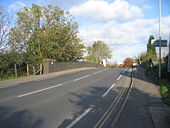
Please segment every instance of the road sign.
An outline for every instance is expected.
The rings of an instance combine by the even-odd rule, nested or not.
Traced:
[[[161,40],[161,47],[167,47],[167,40]],[[159,47],[159,40],[157,40],[153,42],[152,46],[157,47]]]

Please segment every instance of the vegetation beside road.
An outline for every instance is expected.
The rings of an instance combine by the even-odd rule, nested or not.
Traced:
[[[2,78],[0,78],[0,81],[7,80],[15,79],[19,78],[30,77],[26,75],[21,75],[23,76],[17,76],[19,77],[14,76]]]
[[[167,80],[169,80],[168,78],[170,74],[170,73],[167,73],[167,68],[164,68],[167,66],[162,66],[162,78],[159,78],[158,75],[158,65],[154,67],[146,70],[146,76],[151,79],[154,83],[160,86],[160,93],[162,97],[163,102],[168,105],[170,105],[170,81]],[[166,63],[162,64],[165,65],[166,65]]]
[[[162,97],[163,102],[168,105],[170,105],[170,74],[167,70],[168,66],[168,56],[162,59],[161,78],[158,77],[159,65],[157,64],[153,64],[152,60],[156,59],[157,61],[158,59],[156,55],[156,50],[153,46],[152,48],[151,41],[155,38],[151,35],[149,38],[147,46],[147,52],[145,53],[140,54],[137,59],[139,63],[140,62],[143,63],[146,69],[146,73],[145,73],[147,77],[153,81],[156,85],[160,86],[160,93]]]
[[[43,6],[33,4],[32,7],[25,7],[20,10],[16,14],[16,19],[14,20],[11,19],[9,14],[6,9],[0,6],[0,63],[0,76],[1,80],[7,79],[11,79],[19,77],[24,75],[36,75],[43,74],[44,67],[43,62],[46,60],[54,60],[57,62],[63,62],[84,61],[96,63],[100,63],[105,59],[111,58],[111,52],[107,44],[103,41],[94,41],[93,45],[88,47],[84,45],[78,34],[79,32],[79,26],[72,15],[67,11],[62,10],[61,8],[53,5]],[[84,57],[84,53],[87,51],[88,53],[87,57]]]

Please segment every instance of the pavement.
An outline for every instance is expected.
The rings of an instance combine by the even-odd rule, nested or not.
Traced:
[[[113,116],[116,116],[116,110],[120,107],[119,101],[122,101],[124,95],[128,89],[131,80],[130,75],[131,73],[128,68],[115,68],[111,69],[102,68],[98,68],[92,69],[78,71],[61,75],[56,74],[50,78],[49,75],[44,76],[40,79],[32,78],[26,82],[24,79],[16,80],[20,82],[14,85],[14,84],[9,82],[5,87],[5,85],[0,88],[0,128],[90,128],[94,127],[107,111],[111,104],[113,104],[115,109],[113,109]],[[108,128],[109,121],[103,127]]]
[[[144,74],[144,69],[140,67],[136,67],[138,68],[134,71],[133,78],[133,87],[130,96],[120,117],[117,123],[116,128],[170,128],[170,124],[167,120],[167,118],[170,118],[170,107],[162,103],[161,97],[159,91],[159,86],[156,85],[151,82]]]

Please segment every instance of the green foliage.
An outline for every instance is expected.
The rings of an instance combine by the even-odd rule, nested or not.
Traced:
[[[33,63],[35,64],[42,63],[43,59],[49,58],[50,59],[56,59],[59,61],[71,61],[80,59],[83,55],[84,50],[83,52],[84,45],[80,43],[82,41],[77,37],[78,31],[78,26],[76,22],[73,22],[73,17],[67,12],[65,12],[58,7],[56,6],[48,5],[47,7],[43,7],[38,5],[33,4],[31,8],[26,8],[26,7],[21,11],[17,13],[18,17],[17,21],[17,25],[13,28],[10,34],[10,39],[9,43],[10,43],[12,48],[15,49],[20,50],[20,52],[25,52],[27,59],[26,61],[29,63]]]
[[[168,87],[166,86],[160,86],[160,92],[162,96],[166,94],[165,93],[169,92],[168,91]]]
[[[111,57],[111,52],[107,44],[103,41],[94,41],[92,45],[92,46],[87,47],[88,52],[88,56],[85,57],[87,62],[98,63],[99,63],[104,59],[112,58]]]
[[[163,95],[162,98],[163,102],[168,105],[170,105],[170,91],[169,91]]]
[[[14,51],[3,51],[5,52],[0,52],[0,63],[1,61],[0,66],[0,77],[2,78],[6,77],[13,76],[14,72],[14,64],[19,64],[23,61],[22,60],[21,54],[18,53]]]
[[[153,67],[152,69],[148,69],[146,73],[147,76],[151,79],[156,81],[158,77],[158,71],[157,66]]]
[[[151,43],[154,38],[154,37],[152,34],[149,38],[147,46],[147,52],[144,52],[140,54],[140,55],[136,58],[142,62],[145,62],[152,58],[157,58],[156,52],[156,48],[152,46],[152,44]]]
[[[0,78],[0,81],[6,80],[17,79],[15,78],[20,78],[29,77],[27,75],[23,75],[18,77],[14,76],[9,76],[11,77],[7,76],[9,77]]]
[[[154,83],[160,86],[160,94],[162,95],[162,99],[164,103],[170,105],[170,84],[168,80],[168,76],[165,77],[163,74],[161,79],[160,77],[159,79],[158,74],[158,66],[156,66],[152,68],[147,70],[146,73],[147,77],[148,77],[153,80]],[[164,66],[162,66],[162,71],[164,71]],[[166,71],[167,73],[167,68]]]
[[[160,87],[160,91],[162,96],[162,99],[165,104],[170,105],[170,84],[166,85],[164,85]]]
[[[154,36],[152,35],[150,36],[149,37],[149,38],[147,46],[147,52],[149,52],[153,50],[153,48],[151,42],[154,38]]]
[[[78,23],[74,22],[74,18],[70,14],[70,13],[63,10],[56,6],[49,5],[45,7],[46,6],[41,6],[33,4],[31,8],[25,7],[17,13],[17,21],[14,27],[11,28],[8,34],[8,38],[2,38],[7,41],[9,46],[7,50],[1,51],[0,56],[0,74],[1,78],[12,77],[14,73],[14,64],[21,68],[25,71],[27,63],[30,67],[30,70],[33,70],[33,67],[40,71],[40,75],[42,72],[42,61],[45,59],[55,59],[59,61],[76,61],[82,58],[84,51],[85,46],[81,42],[78,36]],[[8,18],[5,14],[7,13],[1,13],[2,11],[0,7],[0,19],[2,22],[1,18],[2,14]],[[1,30],[5,30],[1,22],[0,24],[0,34]],[[2,23],[7,26],[5,22]],[[0,37],[0,41],[3,39]],[[0,42],[0,46],[3,44]]]
[[[157,57],[156,52],[156,48],[152,46],[151,42],[154,38],[154,36],[152,34],[149,38],[147,46],[147,55],[151,58],[156,58]]]

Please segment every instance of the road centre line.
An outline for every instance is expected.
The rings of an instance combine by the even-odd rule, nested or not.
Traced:
[[[127,85],[127,79],[128,79],[127,77],[124,85],[124,86],[120,91],[117,96],[116,96],[114,101],[113,102],[109,107],[107,110],[96,124],[93,128],[102,128],[102,127],[105,122],[110,116],[113,112],[113,111],[117,105],[119,103],[117,102],[121,100],[120,99],[124,93]]]
[[[1,89],[12,87],[14,87],[19,85],[19,83],[17,84],[13,84],[5,86],[1,86],[3,87],[0,86],[0,90]]]
[[[109,92],[115,85],[114,83],[102,96],[103,97],[105,97]]]
[[[57,87],[58,87],[64,84],[57,84],[59,85],[50,86],[52,87],[45,88],[35,91],[28,93],[17,96],[19,98],[29,95],[33,94],[47,90]]]
[[[124,74],[126,70],[125,70],[121,73]]]
[[[95,74],[102,72],[103,71],[98,71],[96,72],[92,73]]]
[[[99,71],[95,72],[91,74],[89,74],[85,76],[78,78],[72,81],[77,81],[90,76],[94,74],[96,74],[101,72],[103,71]]]
[[[72,81],[77,81],[90,76],[91,75],[87,75],[82,77],[81,77],[74,80]]]
[[[65,128],[71,128],[80,120],[87,114],[88,114],[88,111],[89,113],[92,109],[93,108],[88,108],[86,111],[77,118],[70,124]]]
[[[43,91],[57,87],[61,86],[62,85],[64,84],[60,84],[58,85],[53,86],[46,88],[45,88],[35,91],[28,93],[17,96],[19,98],[29,95]],[[77,81],[84,78],[88,77],[93,74],[88,74],[88,75],[78,78],[72,81]],[[101,71],[97,71],[96,73],[103,72]],[[15,84],[14,86],[16,86]]]
[[[117,80],[119,80],[122,76],[123,75],[120,75]]]
[[[1,86],[0,84],[0,89],[3,89],[17,86],[22,84],[22,82],[20,83],[18,83],[14,84],[16,83],[9,85],[3,85]],[[47,80],[55,77],[51,77],[42,79],[33,80],[31,80],[36,82],[37,81]],[[93,73],[96,74],[100,72],[103,72],[101,71],[97,71],[99,72]],[[70,74],[72,73],[67,73]],[[59,76],[54,76],[57,77]],[[26,81],[29,82],[31,81]]]

